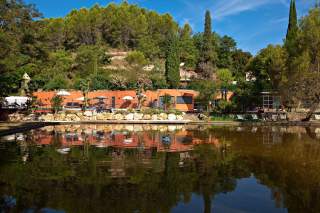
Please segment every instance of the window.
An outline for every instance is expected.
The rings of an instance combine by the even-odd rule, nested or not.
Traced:
[[[267,95],[263,96],[263,107],[265,108],[272,109],[273,107],[273,97],[270,95]]]
[[[176,103],[179,104],[192,104],[193,102],[193,97],[191,96],[177,96]]]

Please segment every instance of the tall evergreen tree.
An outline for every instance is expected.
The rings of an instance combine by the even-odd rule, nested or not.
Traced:
[[[194,69],[196,65],[197,62],[198,52],[192,38],[192,29],[191,27],[187,22],[182,29],[180,31],[180,60],[185,63],[185,67],[188,69]]]
[[[290,6],[289,19],[288,27],[287,31],[286,40],[291,39],[291,36],[293,36],[297,33],[298,27],[297,16],[295,0],[291,0]]]
[[[215,62],[217,55],[214,49],[212,28],[211,17],[210,11],[206,11],[205,18],[205,29],[204,29],[202,45],[200,54],[200,58],[198,66],[198,68],[202,73],[204,77],[212,77],[215,65]]]
[[[179,69],[180,65],[179,44],[179,41],[176,35],[172,36],[169,42],[168,48],[166,54],[165,73],[167,84],[168,84],[170,88],[176,88],[179,86],[180,78],[180,73]]]
[[[298,33],[299,28],[298,27],[297,14],[295,0],[291,0],[290,6],[289,19],[287,33],[285,41],[285,45],[284,45],[287,51],[288,55],[288,68],[289,74],[288,72],[288,77],[293,75],[292,74],[294,73],[295,67],[293,64],[294,59],[297,57],[299,51],[298,50],[298,43],[297,39]]]
[[[211,62],[212,58],[213,47],[212,40],[212,29],[211,16],[210,11],[206,11],[205,18],[205,27],[203,37],[202,55],[202,62],[206,63]]]

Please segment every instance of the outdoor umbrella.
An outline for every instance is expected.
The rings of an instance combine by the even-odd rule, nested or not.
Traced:
[[[84,97],[80,97],[80,98],[75,99],[78,101],[84,101],[86,99]]]
[[[96,97],[94,98],[96,99],[108,99],[104,96],[98,96]]]
[[[133,97],[129,96],[126,96],[121,99],[126,100],[128,101],[133,100]]]
[[[57,95],[60,96],[70,96],[70,93],[64,90],[62,90],[58,92]]]

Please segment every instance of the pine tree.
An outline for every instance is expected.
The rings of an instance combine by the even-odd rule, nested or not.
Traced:
[[[196,65],[198,53],[196,47],[192,38],[192,30],[191,26],[188,23],[184,25],[184,26],[180,31],[180,58],[181,62],[185,63],[185,67],[188,69],[194,69]]]
[[[180,65],[179,45],[179,41],[177,37],[178,36],[172,36],[172,37],[169,42],[168,48],[166,54],[165,73],[167,84],[168,84],[170,88],[178,88],[180,80],[180,69],[179,71]]]

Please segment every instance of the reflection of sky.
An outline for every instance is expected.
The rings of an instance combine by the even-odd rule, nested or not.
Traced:
[[[232,192],[224,194],[220,194],[216,195],[212,202],[212,212],[217,213],[287,213],[287,209],[283,208],[277,208],[275,202],[272,198],[271,190],[264,186],[258,183],[255,178],[251,177],[238,180],[236,189]],[[203,197],[196,194],[193,194],[191,201],[187,204],[183,203],[179,203],[172,211],[174,213],[179,213],[181,212],[186,213],[203,212]]]

